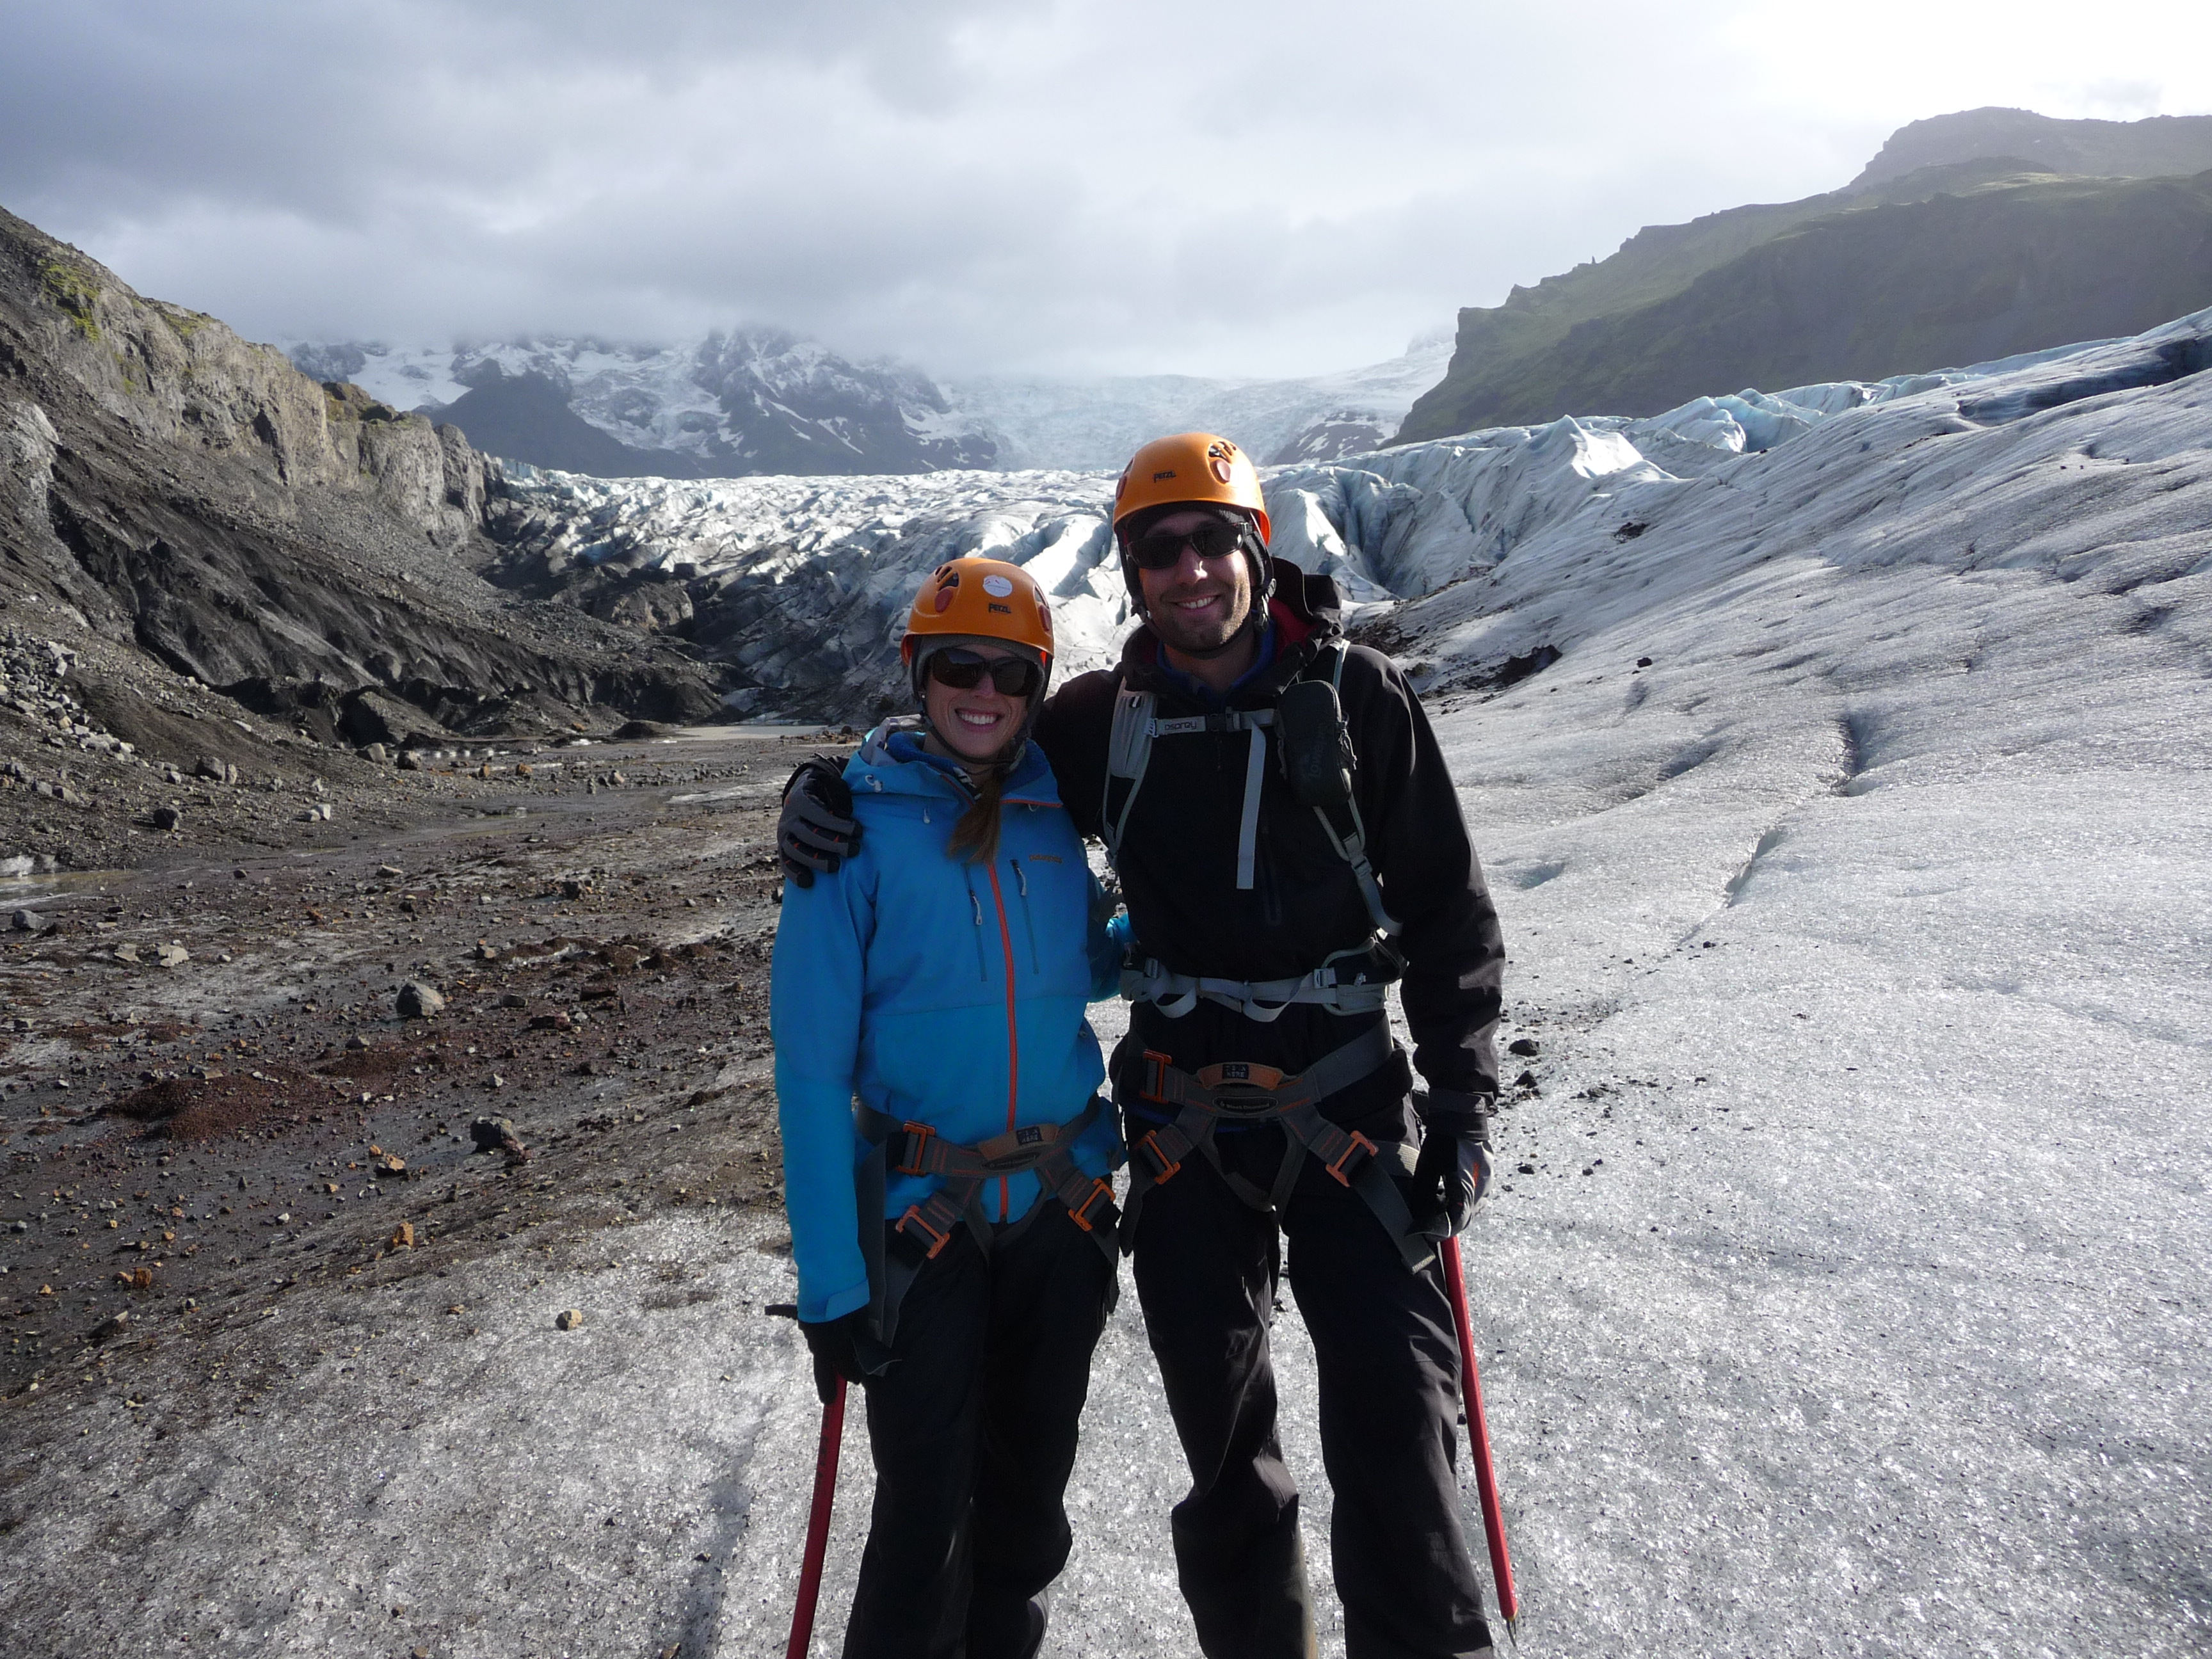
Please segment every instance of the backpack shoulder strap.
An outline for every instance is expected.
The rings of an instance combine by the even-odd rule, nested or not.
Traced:
[[[1401,930],[1402,924],[1385,909],[1376,874],[1365,849],[1366,834],[1355,795],[1343,803],[1349,824],[1339,825],[1328,811],[1317,805],[1313,809],[1338,854],[1350,866],[1371,921],[1382,939],[1395,938]],[[1341,675],[1348,653],[1348,642],[1339,637],[1328,648],[1331,659],[1328,678],[1331,688],[1340,691]],[[1350,747],[1349,726],[1344,724],[1345,743]]]
[[[1148,763],[1154,727],[1155,694],[1131,690],[1125,683],[1116,696],[1109,737],[1101,817],[1109,861],[1118,857],[1121,835],[1141,783]]]
[[[1252,888],[1258,810],[1266,746],[1265,730],[1274,723],[1274,709],[1230,710],[1164,720],[1157,717],[1157,694],[1131,690],[1125,684],[1117,695],[1110,732],[1101,818],[1109,862],[1118,858],[1123,831],[1139,791],[1155,738],[1243,731],[1249,733],[1244,797],[1240,825],[1237,887]]]

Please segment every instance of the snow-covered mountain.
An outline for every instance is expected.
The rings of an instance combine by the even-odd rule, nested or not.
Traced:
[[[2083,344],[1936,374],[1703,398],[1651,419],[1595,418],[1481,432],[1329,462],[1272,469],[1265,477],[1278,550],[1308,569],[1331,574],[1355,605],[1376,608],[1453,590],[1462,605],[1516,589],[1520,574],[1566,550],[1628,560],[1655,580],[1707,568],[1712,525],[1754,502],[1757,544],[1821,533],[1829,500],[1850,502],[1859,538],[1904,533],[1926,510],[1911,477],[1942,453],[1922,444],[1930,431],[1978,433],[1993,468],[2011,465],[2003,434],[2030,413],[2112,388],[2148,386],[2203,361],[2209,313],[2139,337]],[[957,472],[866,479],[611,480],[522,470],[508,483],[502,581],[535,593],[564,597],[601,615],[680,634],[736,669],[738,708],[866,717],[900,695],[895,641],[912,589],[944,559],[983,551],[1029,565],[1056,600],[1063,673],[1111,661],[1130,619],[1106,524],[1110,471]],[[1529,650],[1567,648],[1566,618],[1592,601],[1584,588],[1553,578],[1540,640],[1516,599],[1464,640],[1413,646],[1442,679],[1479,678]],[[1396,638],[1410,627],[1411,607],[1388,623]],[[1808,456],[1825,475],[1816,489],[1805,483]]]
[[[920,371],[890,359],[857,362],[780,331],[738,330],[670,345],[624,345],[565,337],[447,349],[364,343],[293,342],[286,348],[301,369],[320,380],[352,381],[396,409],[419,410],[459,426],[477,447],[510,460],[605,477],[703,477],[1117,467],[1139,444],[1164,432],[1192,428],[1224,431],[1269,461],[1325,460],[1378,447],[1392,436],[1414,400],[1443,376],[1452,347],[1448,331],[1421,337],[1395,360],[1338,374],[1293,379],[1218,380],[1179,376],[1072,379],[983,377],[938,385]]]
[[[993,464],[992,443],[950,410],[940,391],[921,373],[890,359],[858,363],[781,330],[718,331],[675,345],[621,345],[592,339],[545,338],[444,349],[352,343],[294,343],[287,347],[295,364],[319,379],[351,381],[397,408],[422,410],[461,427],[480,447],[509,459],[616,476],[724,477],[778,473],[905,473]]]

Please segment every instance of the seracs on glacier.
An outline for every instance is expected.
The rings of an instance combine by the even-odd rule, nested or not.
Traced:
[[[867,718],[900,696],[896,642],[912,592],[927,569],[962,555],[985,553],[1029,565],[1059,606],[1062,675],[1110,663],[1132,622],[1106,524],[1113,475],[1080,472],[952,472],[855,479],[608,480],[515,468],[507,488],[517,522],[505,579],[556,589],[586,573],[678,589],[692,638],[739,671],[734,706],[752,712]],[[2136,381],[2206,331],[2204,313],[2133,339],[2092,343],[1951,371],[1700,398],[1652,418],[1567,417],[1542,427],[1497,428],[1322,465],[1273,468],[1263,477],[1279,552],[1305,569],[1334,576],[1356,615],[1504,570],[1516,556],[1584,540],[1603,547],[1630,521],[1656,532],[1647,555],[1697,532],[1717,505],[1759,498],[1767,479],[1796,477],[1776,463],[1818,433],[1829,449],[1859,442],[1869,458],[1910,449],[1931,422],[2002,426],[2054,386]],[[1814,502],[1791,499],[1762,509],[1778,532]],[[1855,477],[1886,479],[1887,460],[1851,461]],[[1866,502],[1871,519],[1919,508]]]

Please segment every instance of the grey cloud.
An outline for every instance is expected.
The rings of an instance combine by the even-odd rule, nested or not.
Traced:
[[[1881,140],[1887,116],[1774,124],[1749,143],[1717,29],[1744,8],[1722,3],[1709,21],[1645,8],[1586,9],[1427,0],[1191,6],[1162,1],[728,3],[725,0],[362,0],[343,6],[212,0],[188,8],[102,0],[63,7],[0,0],[0,203],[87,247],[142,289],[223,314],[250,331],[424,339],[563,329],[637,340],[739,320],[781,323],[854,352],[899,353],[944,373],[1009,368],[1301,372],[1373,360],[1470,304],[1609,248],[1640,224],[1840,184]]]

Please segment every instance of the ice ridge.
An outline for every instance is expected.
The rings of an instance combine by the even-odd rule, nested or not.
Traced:
[[[2024,422],[2092,397],[2142,398],[2212,362],[2212,308],[2133,337],[2094,342],[1934,373],[1702,398],[1654,417],[1568,416],[1543,426],[1493,428],[1321,464],[1273,468],[1264,477],[1278,551],[1307,570],[1333,576],[1358,614],[1482,580],[1494,584],[1532,550],[1627,550],[1648,523],[1689,523],[1723,501],[1765,503],[1747,533],[1762,546],[1795,544],[1814,534],[1829,503],[1850,498],[1866,520],[1908,542],[1944,504],[1922,491],[1939,455],[1919,441]],[[514,520],[506,579],[529,583],[656,583],[683,590],[692,639],[730,664],[741,683],[732,699],[738,708],[866,716],[899,696],[895,645],[909,594],[925,572],[948,559],[984,552],[1032,566],[1059,607],[1063,674],[1109,663],[1133,621],[1105,525],[1113,477],[1106,471],[952,472],[844,479],[766,477],[721,481],[606,480],[518,468],[507,484]],[[1817,482],[1783,460],[1825,432]],[[1636,544],[1644,566],[1668,537]]]

